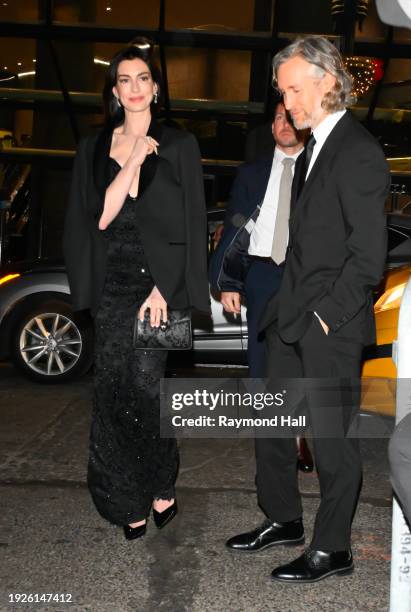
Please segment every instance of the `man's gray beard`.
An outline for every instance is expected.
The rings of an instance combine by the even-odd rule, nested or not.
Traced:
[[[311,128],[311,117],[307,117],[301,124],[298,124],[292,119],[294,127],[298,130],[301,130]]]

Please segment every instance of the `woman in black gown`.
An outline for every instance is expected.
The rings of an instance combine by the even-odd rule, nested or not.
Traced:
[[[88,486],[99,513],[112,523],[123,526],[126,538],[131,540],[144,535],[148,516],[152,507],[155,524],[160,528],[172,519],[177,510],[174,487],[178,465],[178,453],[175,439],[160,438],[159,382],[165,371],[167,356],[165,351],[144,351],[132,348],[132,336],[136,313],[142,318],[148,308],[153,327],[167,319],[167,307],[208,309],[208,290],[206,270],[206,225],[201,163],[198,147],[192,135],[158,124],[153,117],[160,93],[160,75],[151,57],[152,44],[144,38],[116,54],[110,64],[103,94],[106,108],[106,126],[100,133],[82,140],[75,161],[70,199],[65,226],[63,245],[74,310],[90,308],[95,324],[94,400],[90,438]]]

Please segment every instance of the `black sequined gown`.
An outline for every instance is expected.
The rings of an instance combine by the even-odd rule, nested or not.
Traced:
[[[132,336],[135,314],[154,286],[143,251],[136,215],[137,200],[128,196],[119,214],[104,232],[108,243],[106,281],[100,306],[95,319],[94,403],[90,436],[90,451],[88,469],[88,486],[97,509],[104,518],[117,525],[125,525],[148,517],[153,498],[171,499],[175,495],[174,487],[177,471],[178,453],[175,439],[161,438],[159,428],[159,379],[164,376],[167,354],[163,351],[144,351],[133,349]],[[120,168],[114,160],[110,160],[112,180]]]

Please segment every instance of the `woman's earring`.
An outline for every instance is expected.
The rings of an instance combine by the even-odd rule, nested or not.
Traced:
[[[158,93],[156,92],[155,91],[153,100],[154,104],[157,104],[158,100]]]
[[[118,108],[121,108],[122,105],[118,97],[116,97],[117,104]]]

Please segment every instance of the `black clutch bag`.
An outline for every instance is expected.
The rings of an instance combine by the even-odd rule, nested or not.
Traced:
[[[168,310],[168,320],[161,323],[159,327],[151,327],[149,310],[145,310],[145,319],[141,322],[137,313],[134,326],[133,344],[135,349],[156,350],[188,350],[192,348],[192,336],[190,311],[186,310]]]

